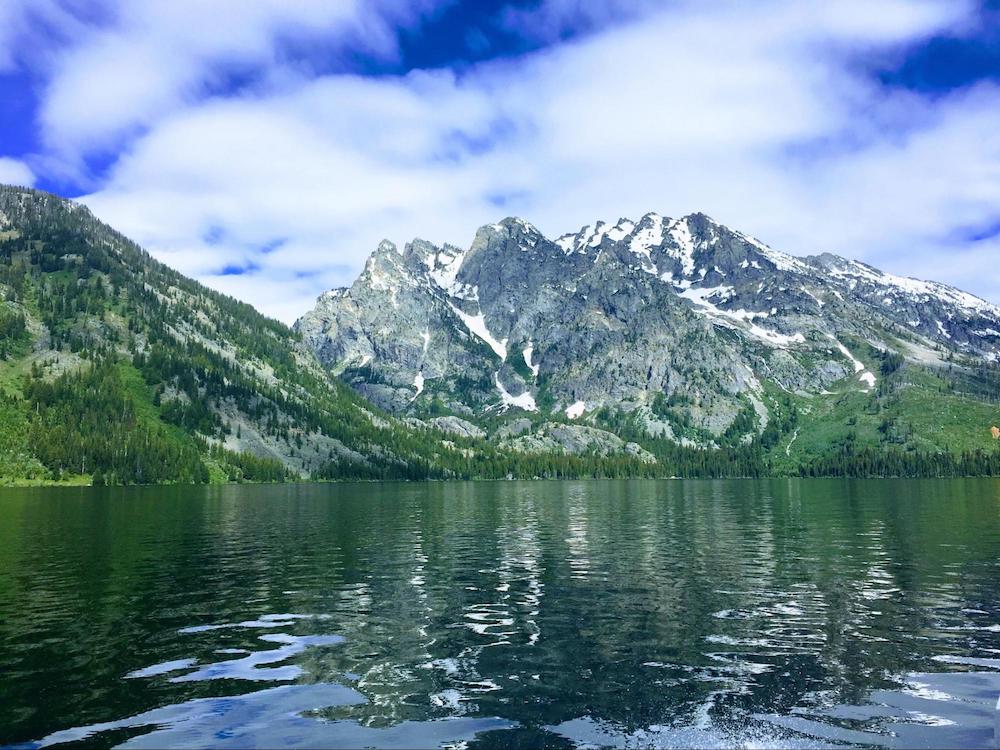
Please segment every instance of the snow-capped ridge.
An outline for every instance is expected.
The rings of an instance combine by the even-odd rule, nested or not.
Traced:
[[[674,220],[650,211],[637,220],[622,217],[614,224],[601,220],[585,225],[575,233],[562,234],[553,243],[567,256],[581,254],[595,261],[604,242],[625,243],[625,251],[636,258],[634,267],[662,279],[681,290],[697,287],[710,271],[720,278],[728,275],[716,262],[699,269],[699,258],[727,232],[749,245],[753,252],[736,266],[741,270],[763,271],[763,261],[778,271],[808,277],[814,282],[833,281],[832,295],[843,298],[836,281],[853,291],[859,283],[885,289],[884,305],[891,305],[894,298],[907,299],[915,303],[934,301],[960,309],[965,315],[974,314],[1000,321],[1000,306],[942,283],[900,276],[879,270],[861,261],[849,260],[829,253],[801,258],[778,251],[747,233],[729,229],[708,215],[695,212]],[[406,246],[405,256],[414,257],[434,286],[448,297],[470,301],[478,301],[478,289],[473,286],[459,284],[457,279],[471,251],[446,244],[439,248],[423,240],[416,239]],[[394,243],[383,239],[366,264],[363,273],[375,289],[389,290],[398,280],[390,279],[375,261],[379,258],[394,275],[399,272],[404,282],[413,283],[397,260],[402,257]],[[514,239],[522,251],[535,249],[547,239],[533,224],[519,217],[512,216],[477,230],[477,239],[485,233],[502,233]],[[661,258],[679,263],[679,272],[664,271]],[[808,294],[822,307],[822,299],[809,289]],[[319,301],[336,299],[332,289]]]
[[[418,416],[430,406],[429,391],[447,407],[472,419],[516,409],[545,411],[560,421],[596,422],[603,409],[635,410],[649,430],[684,443],[656,407],[658,394],[682,396],[669,405],[707,434],[723,436],[737,413],[752,405],[762,430],[772,409],[764,395],[771,387],[814,400],[861,389],[877,400],[890,395],[911,367],[938,366],[955,354],[954,361],[1000,361],[1000,308],[942,284],[895,276],[838,256],[794,257],[696,212],[676,219],[650,212],[638,218],[595,221],[550,242],[533,224],[513,216],[480,228],[467,248],[413,240],[401,255],[391,243],[381,243],[352,287],[326,292],[301,327],[304,342],[335,372],[349,369],[350,385],[388,411]],[[882,349],[903,357],[894,371],[887,368]]]
[[[981,298],[943,283],[902,276],[883,271],[861,261],[851,260],[829,253],[825,253],[809,258],[820,266],[831,276],[850,282],[865,282],[878,286],[887,287],[893,292],[925,299],[933,299],[972,312],[1000,317],[1000,307]]]
[[[757,252],[761,255],[779,270],[793,273],[811,275],[814,271],[805,260],[796,257],[773,249],[756,238],[742,232],[731,230],[738,236],[755,248]]]

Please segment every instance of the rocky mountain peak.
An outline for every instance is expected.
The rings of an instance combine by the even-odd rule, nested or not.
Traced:
[[[350,292],[350,303],[333,294],[298,324],[323,360],[339,371],[365,364],[365,375],[354,383],[364,394],[392,411],[418,411],[434,399],[467,418],[516,409],[582,419],[602,407],[625,409],[655,422],[649,410],[663,398],[674,399],[707,441],[751,404],[760,426],[766,423],[768,390],[820,395],[848,377],[853,389],[870,393],[879,376],[857,352],[860,345],[878,351],[900,346],[905,356],[933,358],[933,348],[996,359],[1000,358],[1000,309],[944,285],[902,278],[829,254],[804,259],[787,255],[700,212],[673,218],[649,212],[636,220],[599,221],[551,241],[525,220],[513,216],[480,228],[468,249],[413,240],[401,255],[381,244]]]
[[[416,238],[404,246],[403,257],[410,266],[421,267],[431,269],[434,267],[436,258],[439,248],[427,241],[419,238]]]
[[[386,289],[393,285],[400,275],[406,272],[402,257],[395,244],[388,240],[383,240],[368,259],[359,277],[354,286],[365,285],[375,289]]]

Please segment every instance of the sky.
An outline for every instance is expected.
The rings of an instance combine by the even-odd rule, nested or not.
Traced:
[[[675,218],[698,210],[792,255],[834,252],[895,273],[943,281],[1000,303],[1000,0],[699,1],[695,0],[412,0],[0,0],[0,182],[28,185],[79,200],[169,265],[289,323],[305,312],[325,289],[350,284],[383,237],[401,245],[415,237],[468,247],[478,227],[510,215],[526,218],[551,238],[594,222],[655,212]]]

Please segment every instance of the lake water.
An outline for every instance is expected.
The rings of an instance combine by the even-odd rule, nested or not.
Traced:
[[[607,746],[993,746],[1000,677],[1000,481],[990,480],[916,481],[775,480],[287,485],[201,488],[3,490],[0,494],[0,745],[79,747],[465,746],[469,748]]]

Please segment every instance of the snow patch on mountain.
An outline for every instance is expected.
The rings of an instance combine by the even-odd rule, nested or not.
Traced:
[[[825,304],[823,300],[808,288],[803,287],[802,290],[803,292],[814,300],[821,309]]]
[[[338,287],[340,288],[335,288],[322,293],[319,297],[317,302],[321,302],[336,299],[348,296],[349,289],[346,287]]]
[[[457,275],[468,252],[451,246],[445,246],[433,257],[432,264],[428,274],[437,286],[451,293],[455,286]]]
[[[451,297],[472,302],[479,302],[479,290],[477,285],[461,284],[455,282],[447,292]]]
[[[606,235],[612,242],[619,242],[631,234],[635,227],[635,223],[627,219],[620,219],[619,221],[611,230],[607,231]]]
[[[468,315],[457,307],[449,302],[449,306],[452,310],[462,321],[470,332],[485,342],[497,355],[502,360],[506,360],[507,352],[506,346],[508,341],[506,338],[501,341],[492,336],[487,327],[484,316],[481,312],[475,316]]]
[[[561,248],[565,254],[570,254],[576,249],[576,239],[577,235],[571,234],[567,234],[562,236],[561,236],[555,240],[555,244]]]
[[[855,373],[859,373],[866,369],[864,364],[859,360],[848,350],[846,346],[837,339],[831,335],[829,338],[833,341],[838,350],[852,363]]]
[[[690,276],[694,273],[695,265],[694,256],[695,250],[693,238],[686,218],[675,220],[669,227],[668,234],[677,246],[677,250],[671,249],[669,254],[681,262],[683,276]]]
[[[597,248],[611,229],[604,221],[598,221],[588,243],[589,247]]]
[[[501,411],[505,411],[511,407],[516,407],[526,411],[537,412],[537,407],[534,398],[530,392],[526,391],[518,396],[511,395],[503,385],[499,378],[499,372],[494,372],[494,378],[496,387],[500,394],[501,400]]]
[[[648,219],[648,225],[634,233],[629,245],[629,249],[631,253],[640,257],[644,267],[652,266],[655,271],[651,256],[651,250],[661,245],[663,241],[663,219],[657,214],[648,214],[644,219]]]
[[[522,355],[526,365],[536,379],[538,377],[540,366],[532,363],[532,357],[534,348],[532,342],[529,341],[527,345],[523,350]]]
[[[867,385],[867,390],[873,389],[877,381],[875,375],[867,370],[866,366],[851,353],[847,347],[832,335],[828,335],[840,352],[852,363],[855,374],[858,374],[858,380]]]
[[[733,288],[728,286],[710,287],[690,287],[679,292],[679,296],[693,302],[695,311],[710,317],[714,323],[748,332],[769,344],[778,348],[786,348],[791,345],[806,342],[802,333],[785,334],[762,327],[753,322],[757,318],[768,318],[770,313],[744,310],[724,310],[709,300],[716,299],[721,302],[728,300],[733,292]]]

